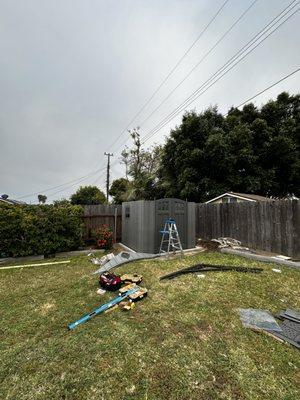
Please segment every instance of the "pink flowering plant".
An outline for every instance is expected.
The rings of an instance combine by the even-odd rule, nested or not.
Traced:
[[[94,230],[93,233],[93,237],[95,241],[96,246],[100,249],[110,250],[113,246],[113,231],[106,223],[99,228]]]

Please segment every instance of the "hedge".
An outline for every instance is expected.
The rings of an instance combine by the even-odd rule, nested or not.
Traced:
[[[83,208],[79,206],[69,204],[63,205],[11,205],[2,203],[0,206],[0,257],[12,257],[43,254],[46,255],[61,251],[66,251],[78,249],[83,244],[82,239],[83,226],[82,222]]]

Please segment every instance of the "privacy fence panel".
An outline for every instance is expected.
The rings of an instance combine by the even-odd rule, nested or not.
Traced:
[[[197,237],[207,240],[220,237],[231,237],[240,240],[243,245],[256,249],[278,253],[296,258],[300,257],[300,200],[282,200],[280,201],[252,202],[209,204],[197,204],[196,217],[196,233]]]
[[[119,241],[121,240],[122,230],[122,205],[85,205],[83,218],[84,222],[84,236],[85,240],[91,239],[92,230],[96,229],[100,227],[104,224],[109,225],[114,232],[115,229],[115,222],[116,224],[116,240]]]

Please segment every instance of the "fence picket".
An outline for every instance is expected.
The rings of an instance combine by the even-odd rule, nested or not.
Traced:
[[[84,208],[83,223],[84,221],[84,239],[87,240],[91,238],[92,229],[93,230],[98,228],[104,224],[107,224],[114,232],[115,226],[115,209],[117,209],[117,217],[116,236],[116,240],[119,241],[121,240],[122,228],[122,206],[118,205],[85,205]]]
[[[219,204],[197,204],[197,214],[196,229],[197,237],[207,240],[222,236],[224,237],[229,236],[239,240],[246,246],[262,250],[275,252],[296,258],[300,256],[299,224],[300,218],[300,200],[280,200],[278,201],[271,201],[252,203],[243,202],[239,203]]]

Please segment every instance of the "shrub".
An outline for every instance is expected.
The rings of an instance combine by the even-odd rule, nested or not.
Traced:
[[[19,205],[1,204],[0,209],[0,256],[24,256],[38,254],[48,255],[56,252],[72,250],[78,249],[82,244],[82,217],[83,211],[80,206],[68,205],[61,206],[57,205]]]
[[[72,194],[70,199],[72,204],[83,205],[93,205],[102,204],[106,203],[106,198],[103,192],[96,186],[82,186],[73,194]]]
[[[103,249],[110,250],[113,246],[113,233],[111,228],[107,225],[103,225],[99,228],[92,231],[92,237],[95,241],[95,245],[96,244],[98,248]]]

